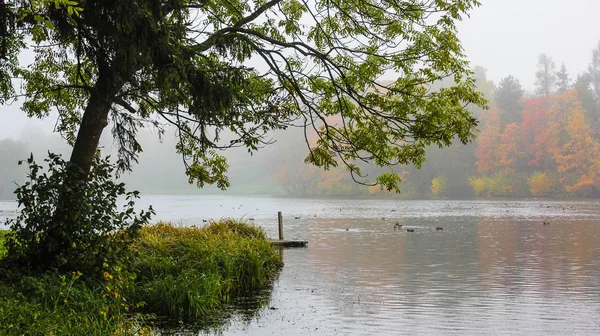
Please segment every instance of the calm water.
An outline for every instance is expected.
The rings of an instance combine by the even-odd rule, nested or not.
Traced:
[[[234,317],[221,332],[226,335],[466,335],[565,335],[600,335],[600,224],[600,202],[502,201],[403,201],[381,200],[323,200],[204,196],[149,196],[142,203],[154,204],[158,220],[170,220],[182,225],[200,224],[203,219],[227,217],[253,218],[275,238],[277,211],[284,211],[286,238],[309,239],[309,248],[283,250],[285,266],[271,293],[270,303],[252,318]],[[11,203],[0,203],[0,217],[5,217],[15,206]],[[397,222],[416,232],[394,231],[393,225]],[[444,226],[443,231],[436,231],[435,226]]]

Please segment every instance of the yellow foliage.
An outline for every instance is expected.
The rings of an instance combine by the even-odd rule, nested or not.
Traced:
[[[532,176],[528,178],[529,190],[533,196],[546,196],[551,194],[552,188],[552,182],[550,178],[546,172],[542,172],[536,171]]]
[[[433,196],[437,197],[441,196],[445,194],[447,185],[446,180],[443,176],[439,176],[435,178],[432,181],[431,189]]]
[[[477,196],[482,196],[486,190],[486,183],[483,177],[469,177],[469,182],[473,190],[474,195]]]

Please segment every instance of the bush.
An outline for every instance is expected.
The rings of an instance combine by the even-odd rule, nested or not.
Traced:
[[[97,156],[87,179],[79,179],[74,176],[77,171],[58,155],[50,153],[45,161],[48,165],[48,171],[44,172],[43,167],[35,163],[32,156],[26,161],[29,168],[28,181],[16,190],[20,212],[17,218],[6,223],[12,228],[6,239],[8,253],[4,260],[6,266],[37,273],[41,273],[49,269],[57,269],[63,271],[78,271],[87,274],[101,274],[107,265],[113,265],[124,256],[125,246],[143,224],[147,223],[153,213],[152,208],[137,215],[134,209],[134,199],[138,198],[138,191],[126,193],[124,183],[115,183],[113,179],[114,165],[110,164],[108,158],[101,159]],[[117,200],[122,195],[127,199],[123,211],[118,211]]]
[[[532,176],[528,178],[529,189],[533,197],[534,196],[546,196],[551,194],[553,187],[552,180],[546,172],[542,172],[536,171]]]

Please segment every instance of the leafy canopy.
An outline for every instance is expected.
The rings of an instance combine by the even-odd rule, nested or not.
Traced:
[[[305,161],[326,168],[343,164],[357,181],[367,182],[358,165],[361,161],[383,166],[412,163],[418,166],[424,161],[425,148],[430,145],[448,146],[456,136],[464,143],[472,140],[476,121],[466,109],[468,103],[484,106],[486,101],[476,92],[472,75],[456,34],[456,23],[478,4],[478,0],[249,0],[138,0],[72,1],[14,0],[3,5],[3,62],[0,66],[0,103],[21,96],[26,97],[23,109],[29,116],[44,117],[54,108],[61,116],[57,128],[72,144],[84,115],[100,102],[109,107],[113,135],[119,147],[120,171],[130,169],[142,148],[136,140],[136,130],[148,124],[163,130],[168,125],[175,126],[180,140],[176,150],[182,155],[190,181],[198,184],[215,183],[223,189],[229,185],[226,175],[227,163],[219,150],[242,145],[252,152],[269,142],[269,131],[295,126],[303,127],[310,152]],[[20,63],[17,52],[25,46],[25,41],[34,45],[35,62],[29,66]],[[391,171],[375,179],[389,189],[398,189],[399,176]],[[432,90],[431,83],[449,77],[455,81],[451,87]],[[15,92],[10,82],[16,78],[21,82],[21,92]],[[385,77],[397,79],[387,84],[381,81]]]

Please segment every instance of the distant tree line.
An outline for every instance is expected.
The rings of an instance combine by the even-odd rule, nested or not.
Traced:
[[[476,81],[478,88],[490,102],[488,111],[474,106],[471,111],[480,121],[478,139],[467,145],[457,144],[441,151],[436,147],[428,148],[426,159],[419,170],[412,166],[397,166],[393,169],[402,176],[401,194],[396,196],[413,198],[428,197],[567,197],[594,197],[600,195],[600,42],[593,52],[588,69],[572,80],[564,63],[558,69],[552,58],[544,53],[539,56],[534,90],[528,95],[516,77],[510,75],[502,79],[497,85],[486,79],[486,70],[480,67],[475,68]],[[343,169],[332,169],[325,171],[302,165],[302,153],[292,150],[299,147],[289,142],[282,152],[284,157],[278,162],[274,178],[288,194],[307,196],[342,196],[393,195],[377,187],[363,187],[355,184],[346,175]],[[374,174],[381,173],[377,168],[364,167]],[[444,81],[435,85],[444,86]]]

